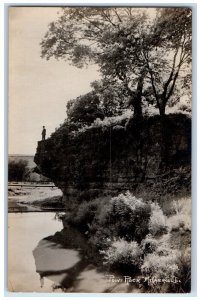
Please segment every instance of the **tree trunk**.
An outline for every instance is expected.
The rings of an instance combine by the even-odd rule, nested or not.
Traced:
[[[165,115],[166,103],[166,99],[162,98],[160,98],[160,100],[158,104],[159,108],[159,111],[161,116]]]
[[[133,102],[135,103],[133,103],[134,111],[134,116],[138,117],[142,116],[142,111],[141,98],[136,99],[136,96]]]
[[[130,102],[130,103],[134,108],[134,115],[135,117],[139,117],[142,116],[142,104],[141,102],[143,86],[144,79],[144,75],[141,75],[138,81],[137,87],[136,91],[132,93],[132,98]]]
[[[165,106],[160,106],[159,109],[160,115],[163,115],[161,116],[165,115]]]

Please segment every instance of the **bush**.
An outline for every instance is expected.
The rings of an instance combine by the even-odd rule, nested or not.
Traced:
[[[148,276],[163,279],[172,279],[175,275],[176,273],[179,269],[177,263],[178,254],[178,250],[171,250],[166,253],[166,255],[161,255],[156,252],[157,253],[151,253],[147,255],[144,259],[143,265],[141,267],[142,274],[147,277]]]
[[[88,230],[90,225],[94,219],[96,212],[98,208],[99,203],[98,201],[94,201],[90,202],[84,201],[85,202],[81,203],[77,210],[76,215],[72,218],[71,222],[75,225],[76,225],[83,231],[84,231]]]
[[[179,250],[168,249],[165,254],[161,254],[156,251],[156,252],[148,254],[144,257],[144,259],[143,263],[141,267],[141,272],[144,277],[147,278],[147,277],[155,280],[155,281],[159,280],[159,285],[157,282],[156,284],[152,283],[149,287],[146,282],[145,285],[146,287],[155,292],[161,291],[165,288],[166,292],[169,290],[172,285],[171,281],[173,281],[179,269],[177,262],[179,254]]]
[[[183,198],[177,201],[169,199],[171,215],[168,218],[157,203],[144,202],[141,198],[137,198],[128,191],[113,197],[106,197],[98,198],[92,201],[85,201],[81,203],[70,218],[71,222],[85,232],[89,242],[99,249],[103,257],[105,265],[114,270],[120,270],[126,274],[135,275],[138,273],[147,278],[157,278],[161,283],[148,285],[148,281],[144,283],[144,288],[153,292],[186,292],[190,291],[191,278],[190,257],[190,247],[189,232],[184,234],[184,230],[190,230],[190,217],[191,203],[190,198]],[[182,243],[189,246],[189,252],[181,248]],[[180,281],[176,284],[171,282],[176,277]]]
[[[99,246],[108,244],[105,242],[107,238],[123,238],[128,241],[136,240],[138,243],[147,235],[149,231],[148,227],[151,210],[150,204],[144,203],[142,199],[138,199],[128,191],[124,194],[121,194],[116,197],[111,198],[107,197],[102,198],[98,198],[92,201],[85,201],[80,204],[74,214],[67,219],[72,224],[77,226],[83,231],[89,231],[90,242],[98,241]]]
[[[113,228],[112,234],[117,237],[123,238],[128,241],[135,240],[139,242],[145,237],[148,232],[148,222],[150,217],[151,209],[149,204],[144,203],[142,199],[138,199],[128,191],[124,194],[121,194],[111,199],[110,203],[105,210],[101,211],[98,220],[99,224],[103,226],[104,224]]]
[[[108,243],[105,242],[107,238],[122,238],[127,241],[132,241],[134,240],[139,243],[150,233],[154,235],[161,235],[167,231],[166,218],[163,213],[158,204],[152,203],[152,204],[143,202],[142,198],[137,198],[128,191],[124,194],[122,193],[115,197],[111,198],[106,197],[104,198],[98,198],[92,201],[85,201],[80,204],[75,212],[69,220],[72,224],[78,226],[83,232],[88,231],[89,233],[90,242],[99,244],[100,248]]]
[[[8,181],[22,181],[25,179],[26,169],[26,168],[28,164],[29,163],[25,160],[21,160],[21,159],[18,161],[13,161],[15,160],[9,161],[8,166]]]
[[[146,253],[151,253],[155,251],[157,249],[158,241],[150,234],[149,234],[144,238],[146,239],[142,240],[141,245],[144,255],[148,254]]]
[[[153,292],[163,291],[166,292],[190,292],[191,274],[191,253],[190,246],[187,247],[187,249],[176,249],[172,242],[172,237],[170,232],[158,238],[155,237],[150,234],[142,241],[141,246],[144,256],[143,264],[141,266],[141,272],[144,277],[147,277],[161,280],[160,284],[145,286]],[[176,277],[177,283],[171,282],[175,280]]]
[[[167,223],[171,231],[191,231],[191,198],[189,197],[184,197],[176,201],[175,200],[173,201],[171,206],[174,213],[173,215],[168,218]]]
[[[167,219],[163,212],[158,204],[159,203],[152,203],[151,206],[151,214],[149,222],[149,230],[151,234],[155,235],[159,235],[163,234],[167,232],[168,227],[166,223],[167,223]]]
[[[117,239],[112,242],[112,243],[110,247],[106,250],[101,251],[101,252],[104,256],[105,264],[107,264],[111,266],[120,267],[132,267],[133,271],[135,270],[139,270],[141,262],[141,259],[142,251],[137,242],[133,241],[129,242],[123,239]]]
[[[182,254],[179,258],[178,263],[178,271],[176,272],[176,276],[180,279],[181,283],[178,287],[177,286],[176,292],[183,293],[189,293],[191,290],[191,249],[192,248],[188,247],[187,248]]]
[[[170,239],[170,235],[169,233],[157,238],[150,234],[143,240],[141,246],[143,250],[144,256],[143,264],[141,266],[141,272],[144,277],[158,280],[162,281],[158,284],[153,283],[149,285],[145,282],[146,287],[153,292],[161,291],[163,288],[166,293],[171,285],[171,280],[173,280],[179,270],[178,264],[178,260],[181,254],[180,251],[171,247]]]

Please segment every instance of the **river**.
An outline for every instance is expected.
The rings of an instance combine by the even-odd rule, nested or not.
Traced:
[[[41,292],[100,293],[117,293],[140,292],[132,286],[127,284],[121,280],[121,282],[113,282],[114,275],[104,270],[102,263],[100,263],[98,253],[88,245],[85,237],[73,228],[64,228],[62,223],[53,212],[32,212],[24,213],[8,213],[8,290],[11,292]]]

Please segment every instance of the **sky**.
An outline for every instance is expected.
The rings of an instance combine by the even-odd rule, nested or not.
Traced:
[[[34,155],[36,151],[37,143],[41,138],[42,126],[45,125],[47,130],[47,137],[62,123],[66,117],[66,104],[68,100],[73,99],[80,95],[84,94],[91,90],[90,83],[100,77],[96,66],[88,66],[88,68],[80,69],[70,66],[68,62],[52,59],[48,61],[40,57],[40,43],[48,28],[48,24],[58,18],[58,13],[60,9],[55,7],[13,7],[9,9],[9,66],[8,70],[9,76],[8,119],[8,128],[9,154],[21,154]]]

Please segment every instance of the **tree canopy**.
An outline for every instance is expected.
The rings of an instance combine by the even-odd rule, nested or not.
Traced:
[[[159,109],[160,114],[164,114],[167,103],[175,91],[176,83],[180,77],[185,77],[187,68],[191,62],[191,24],[192,14],[190,9],[186,8],[167,8],[153,9],[126,7],[127,8],[105,7],[77,7],[75,8],[63,8],[60,16],[56,22],[50,23],[49,29],[41,43],[42,51],[41,56],[47,59],[53,57],[70,61],[74,65],[80,68],[89,63],[94,63],[98,65],[103,78],[104,82],[110,82],[115,80],[117,84],[121,84],[130,98],[130,103],[133,107],[136,115],[142,115],[141,102],[144,90],[151,88],[155,102]]]
[[[67,119],[70,123],[78,126],[79,127],[92,124],[98,118],[102,120],[106,117],[109,117],[121,115],[126,108],[129,104],[129,99],[124,86],[119,83],[118,84],[114,81],[106,82],[104,79],[99,81],[95,81],[91,83],[92,91],[84,95],[78,97],[67,102]]]
[[[91,92],[72,100],[67,103],[67,113],[68,121],[78,124],[83,125],[90,125],[94,120],[98,118],[103,119],[104,117],[103,111],[101,109],[100,104],[100,100],[98,96],[95,93]]]
[[[19,159],[21,160],[17,161],[13,160],[9,161],[8,166],[8,180],[11,181],[22,181],[26,178],[25,177],[27,170],[27,166],[28,164],[26,160]]]

